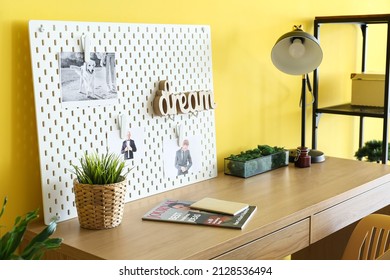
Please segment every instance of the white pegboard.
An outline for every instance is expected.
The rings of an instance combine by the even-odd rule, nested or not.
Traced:
[[[131,162],[128,168],[135,166],[128,176],[126,203],[127,202],[217,176],[214,110],[207,110],[191,114],[160,117],[154,114],[152,104],[160,80],[169,80],[171,92],[178,93],[207,90],[213,91],[210,26],[75,22],[45,21],[30,21],[29,28],[36,112],[38,135],[42,189],[45,224],[54,216],[58,216],[63,221],[77,216],[73,191],[73,182],[74,175],[69,172],[71,162],[77,164],[79,159],[85,151],[96,151],[104,154],[108,147],[108,136],[119,129],[118,114],[125,114],[128,119],[128,129],[136,129],[142,133],[138,160]],[[65,107],[61,97],[60,54],[67,52],[83,52],[82,39],[83,34],[89,36],[91,43],[91,52],[110,52],[115,53],[116,70],[117,100],[112,104],[86,103],[82,106]],[[196,172],[192,172],[185,176],[169,177],[164,169],[164,144],[167,140],[176,141],[176,128],[178,124],[187,126],[187,137],[199,140],[199,162]]]

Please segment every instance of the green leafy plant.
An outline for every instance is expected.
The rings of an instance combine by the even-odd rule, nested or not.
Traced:
[[[382,157],[382,141],[378,140],[370,140],[365,143],[363,147],[360,148],[356,151],[354,156],[359,160],[366,159],[366,161],[373,162],[380,162]],[[389,155],[390,153],[390,145],[389,147]]]
[[[276,146],[272,147],[268,145],[258,145],[255,149],[251,149],[249,150],[243,151],[239,154],[235,155],[231,155],[226,159],[240,161],[244,162],[253,159],[277,153],[285,150],[284,149],[284,148]]]
[[[121,181],[127,176],[128,172],[124,172],[125,170],[125,163],[120,157],[120,156],[113,153],[108,153],[101,155],[95,153],[91,154],[85,153],[83,157],[80,160],[80,167],[72,164],[73,170],[71,170],[77,177],[78,182],[82,184],[103,185],[108,184],[117,183]]]
[[[0,240],[0,259],[3,260],[17,259],[26,260],[32,260],[41,259],[45,251],[58,248],[62,242],[62,238],[48,238],[55,232],[57,223],[54,220],[30,241],[23,250],[18,253],[17,252],[22,241],[25,232],[29,223],[38,217],[38,209],[27,213],[25,216],[18,216],[15,221],[13,228],[2,236]],[[7,198],[5,198],[2,207],[0,214],[0,218],[2,217],[7,203]]]

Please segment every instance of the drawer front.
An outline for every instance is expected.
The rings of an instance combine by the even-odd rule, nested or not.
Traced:
[[[297,251],[308,246],[309,244],[309,219],[305,219],[261,238],[240,247],[222,255],[216,258],[218,260],[229,260],[238,259],[242,260],[247,259],[280,259]]]
[[[312,219],[311,244],[347,226],[369,214],[370,214],[390,204],[390,184],[385,184],[356,196],[332,207],[313,215]]]

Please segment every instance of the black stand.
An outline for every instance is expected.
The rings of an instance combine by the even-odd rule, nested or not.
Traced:
[[[308,74],[303,74],[302,77],[301,98],[301,147],[306,147],[305,140],[306,117],[306,86],[310,87],[309,88],[309,91],[311,91],[311,87],[310,83],[308,79]],[[325,157],[323,152],[316,150],[314,150],[310,149],[309,154],[311,157],[311,162],[313,163],[317,163],[325,161]],[[297,155],[297,151],[295,150],[290,150],[290,154],[289,159],[290,162],[293,162]]]

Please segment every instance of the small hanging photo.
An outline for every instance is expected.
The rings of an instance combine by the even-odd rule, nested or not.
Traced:
[[[61,100],[64,107],[81,107],[97,105],[113,104],[117,103],[118,98],[116,82],[115,61],[115,53],[105,52],[90,52],[90,58],[86,60],[83,52],[60,52],[60,69],[61,91]]]
[[[144,134],[143,129],[139,127],[135,127],[127,130],[125,138],[121,138],[119,130],[116,130],[108,132],[107,137],[108,151],[120,155],[127,164],[129,163],[133,166],[140,164],[142,157],[144,153]]]
[[[168,178],[175,178],[189,175],[194,174],[200,171],[202,163],[201,162],[201,141],[200,136],[191,136],[183,138],[182,142],[178,144],[178,139],[165,139],[163,144],[164,146],[163,156],[164,160],[164,176]]]

